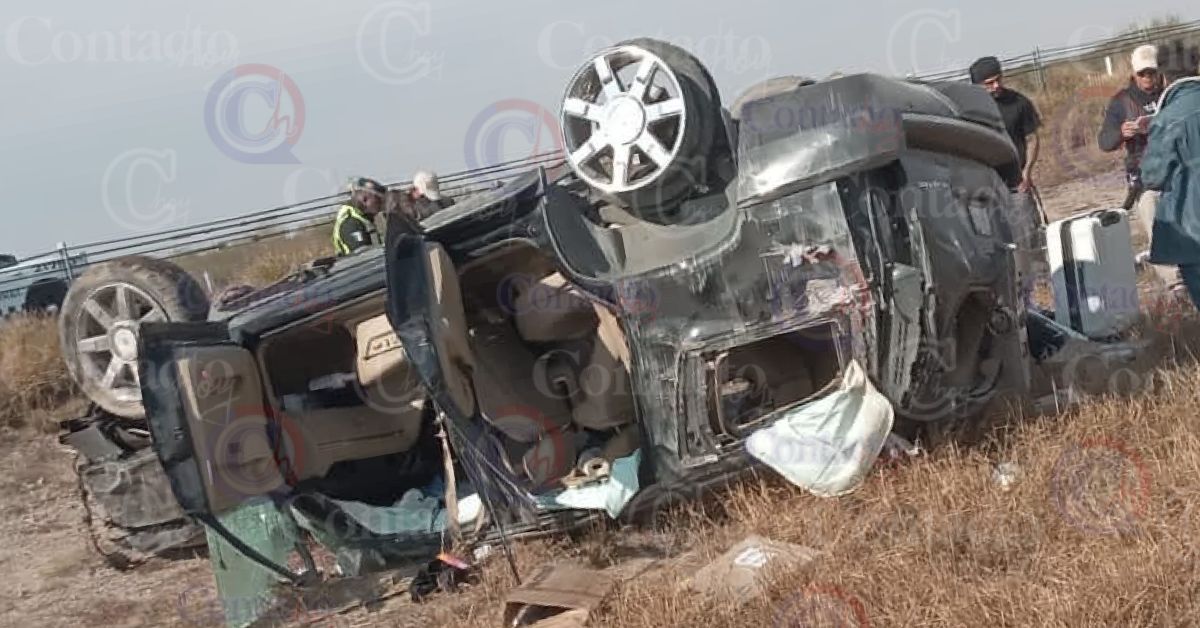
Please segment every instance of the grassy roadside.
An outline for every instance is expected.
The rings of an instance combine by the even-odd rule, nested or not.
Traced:
[[[771,475],[751,479],[676,512],[667,525],[657,530],[600,529],[578,539],[518,545],[517,561],[524,575],[553,560],[604,568],[637,556],[659,558],[657,570],[619,585],[589,625],[623,628],[714,626],[1188,626],[1200,624],[1200,418],[1200,370],[1194,358],[1194,319],[1177,336],[1156,338],[1160,367],[1141,376],[1140,393],[1096,398],[1058,416],[1003,416],[990,427],[975,425],[934,435],[924,443],[928,453],[897,466],[880,465],[857,492],[839,499],[819,499]],[[809,547],[821,553],[812,563],[770,571],[765,592],[742,601],[691,591],[687,581],[702,567],[751,534]],[[499,556],[486,567],[481,583],[463,595],[446,595],[425,606],[402,605],[369,616],[372,621],[405,626],[500,626],[504,595],[515,584]],[[1012,482],[1004,487],[1001,472]]]
[[[0,428],[9,429],[29,427],[41,430],[52,430],[58,426],[44,414],[75,397],[76,392],[60,353],[56,319],[50,316],[22,315],[0,322]]]

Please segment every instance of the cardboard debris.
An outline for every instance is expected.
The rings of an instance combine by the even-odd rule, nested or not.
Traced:
[[[586,626],[592,612],[601,604],[617,583],[639,577],[660,563],[657,559],[636,557],[604,570],[595,570],[573,565],[552,565],[544,566],[519,587],[511,591],[507,597],[504,615],[504,625],[509,627],[528,626],[539,628],[572,628]]]
[[[507,595],[504,614],[505,627],[529,626],[539,628],[572,628],[586,626],[591,614],[606,598],[618,582],[636,578],[659,562],[652,559],[634,559],[604,570],[595,570],[573,565],[550,565],[542,567],[531,578]]]
[[[751,536],[738,543],[724,554],[700,570],[690,582],[690,588],[705,594],[730,597],[737,602],[742,602],[762,593],[765,583],[762,577],[768,568],[796,568],[813,561],[819,556],[819,552],[807,547],[775,541],[758,536]]]
[[[521,626],[528,626],[531,628],[582,628],[586,627],[590,615],[589,611],[581,609],[571,610],[539,620],[531,624],[514,624]]]

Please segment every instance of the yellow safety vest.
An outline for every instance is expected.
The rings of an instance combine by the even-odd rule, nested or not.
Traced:
[[[346,220],[351,219],[359,221],[369,230],[373,232],[373,223],[354,206],[348,204],[340,206],[335,222],[333,230],[333,242],[335,250],[338,255],[347,255],[351,253],[351,247],[341,238],[341,228]]]

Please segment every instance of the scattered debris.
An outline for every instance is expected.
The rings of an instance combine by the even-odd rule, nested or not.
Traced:
[[[638,450],[631,455],[617,460],[608,465],[603,474],[599,473],[581,478],[568,484],[566,489],[550,493],[539,497],[538,506],[548,510],[567,509],[594,510],[605,510],[611,518],[616,519],[627,504],[639,490],[638,471],[642,453]]]
[[[734,601],[741,602],[763,592],[762,574],[768,565],[794,568],[811,562],[819,556],[819,552],[810,548],[776,541],[757,536],[750,536],[737,544],[720,557],[700,570],[690,582],[690,588],[702,593],[729,597]]]
[[[420,603],[437,591],[452,593],[458,591],[458,585],[467,582],[473,567],[460,558],[443,552],[435,559],[422,568],[410,583],[409,590],[411,598],[414,603]]]
[[[993,480],[1003,491],[1007,491],[1019,481],[1022,475],[1022,469],[1016,463],[1010,462],[1004,462],[995,466],[993,473]]]
[[[525,583],[507,594],[504,615],[504,625],[508,627],[533,626],[540,628],[584,626],[592,613],[601,604],[617,582],[612,573],[568,565],[549,565],[543,567]]]
[[[918,445],[893,432],[887,436],[884,445],[884,452],[887,456],[889,460],[897,460],[906,458],[917,457],[924,453],[923,449]]]

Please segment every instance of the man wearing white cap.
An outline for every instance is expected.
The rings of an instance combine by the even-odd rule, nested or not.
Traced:
[[[1128,192],[1124,206],[1127,211],[1135,206],[1143,189],[1140,177],[1140,161],[1146,147],[1150,119],[1157,111],[1157,104],[1162,92],[1162,82],[1158,70],[1158,52],[1156,46],[1146,45],[1136,49],[1131,58],[1133,74],[1129,85],[1113,96],[1108,105],[1099,138],[1100,149],[1111,152],[1124,147],[1126,154],[1125,163],[1128,185]]]
[[[418,220],[423,220],[436,211],[453,205],[454,201],[441,194],[437,175],[431,171],[421,170],[414,175],[412,185],[411,197],[414,203]]]
[[[1158,48],[1152,45],[1143,45],[1134,51],[1131,58],[1132,76],[1129,85],[1113,96],[1108,105],[1099,138],[1100,149],[1111,152],[1124,147],[1127,193],[1123,206],[1127,210],[1134,210],[1147,236],[1152,232],[1158,193],[1145,190],[1141,174],[1141,162],[1147,146],[1150,123],[1156,113],[1163,86],[1159,71]],[[1181,281],[1175,268],[1164,266],[1151,266],[1163,288],[1175,288]]]
[[[454,205],[454,201],[441,193],[437,175],[429,170],[421,170],[414,175],[411,185],[403,191],[397,191],[389,195],[387,212],[390,217],[389,229],[398,229],[411,233],[421,233],[423,229],[420,223],[438,210]]]

